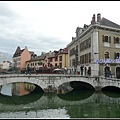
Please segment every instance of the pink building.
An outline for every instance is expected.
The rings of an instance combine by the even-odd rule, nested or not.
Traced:
[[[26,45],[24,49],[22,49],[18,46],[14,54],[13,55],[13,62],[14,66],[13,64],[14,67],[19,69],[20,70],[27,68],[26,67],[26,61],[30,60],[31,59],[31,55],[32,55],[35,53],[33,52],[28,51],[28,47],[27,49]]]

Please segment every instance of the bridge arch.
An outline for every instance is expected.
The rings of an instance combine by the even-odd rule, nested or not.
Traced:
[[[19,78],[13,77],[8,78],[10,77],[6,78],[4,78],[0,79],[0,85],[6,85],[10,83],[14,83],[21,82],[31,83],[36,85],[43,89],[44,92],[44,88],[48,86],[43,82],[42,82],[38,79],[37,79],[30,77],[17,77]]]
[[[116,78],[117,79],[113,78],[98,77],[94,76],[89,78],[87,76],[73,75],[56,74],[52,74],[32,75],[26,75],[21,74],[17,75],[0,75],[0,85],[3,85],[16,82],[25,82],[32,83],[42,88],[44,92],[46,92],[46,88],[48,88],[48,86],[53,86],[55,90],[61,85],[65,83],[69,83],[73,81],[77,81],[84,82],[89,84],[95,88],[95,90],[101,90],[101,88],[108,86],[115,86],[120,88],[120,81]]]

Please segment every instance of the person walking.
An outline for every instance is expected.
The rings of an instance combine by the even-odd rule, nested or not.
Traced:
[[[29,66],[27,67],[26,76],[27,74],[31,75],[31,68]]]
[[[37,75],[39,71],[39,68],[38,64],[35,66],[36,74]]]
[[[112,79],[112,74],[110,69],[109,74]]]
[[[66,65],[64,69],[64,74],[67,74],[67,70]]]
[[[87,75],[88,73],[88,78],[90,78],[90,69],[88,67]]]
[[[82,76],[83,74],[84,67],[82,66],[80,67],[81,73]]]

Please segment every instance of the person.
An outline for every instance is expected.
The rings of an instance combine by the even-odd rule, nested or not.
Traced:
[[[65,65],[64,72],[65,75],[67,73],[67,69]]]
[[[39,68],[38,64],[35,66],[36,74],[37,75],[39,71]]]
[[[29,75],[31,75],[31,70],[29,66],[27,68],[26,76],[28,72]]]
[[[111,78],[112,78],[111,69],[109,72]]]
[[[87,75],[88,73],[88,78],[90,78],[90,69],[88,67]]]
[[[105,73],[105,77],[110,77],[110,73],[109,70],[106,70]]]
[[[83,71],[84,67],[82,66],[80,67],[81,71],[81,75],[83,75]]]

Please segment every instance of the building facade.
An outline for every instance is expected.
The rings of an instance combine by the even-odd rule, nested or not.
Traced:
[[[106,71],[111,71],[112,75],[116,77],[119,77],[120,75],[119,71],[120,71],[119,61],[120,53],[120,25],[117,24],[103,17],[102,19],[100,13],[97,14],[97,20],[94,13],[91,22],[91,24],[89,25],[84,24],[84,26],[83,28],[77,27],[76,32],[76,36],[74,37],[72,37],[72,42],[71,42],[67,45],[68,49],[68,55],[69,53],[68,60],[68,66],[76,72],[80,72],[81,74],[83,71],[83,75],[87,75],[87,70],[90,69],[90,75],[95,76],[93,75],[97,75],[101,76],[105,75]]]
[[[22,49],[18,46],[14,54],[13,55],[13,64],[14,68],[16,68],[20,70],[27,68],[26,67],[26,61],[31,59],[31,56],[35,53],[33,52],[28,51],[28,47],[27,49],[26,45],[24,49]]]
[[[29,65],[30,69],[31,67],[33,70],[38,63],[39,68],[66,68],[64,67],[68,68],[68,48],[63,48],[65,49],[61,49],[57,51],[56,50],[52,51],[54,52],[50,51],[46,53],[42,52],[43,53],[39,56],[34,57],[36,58],[31,58],[30,60],[26,61],[26,69]]]

